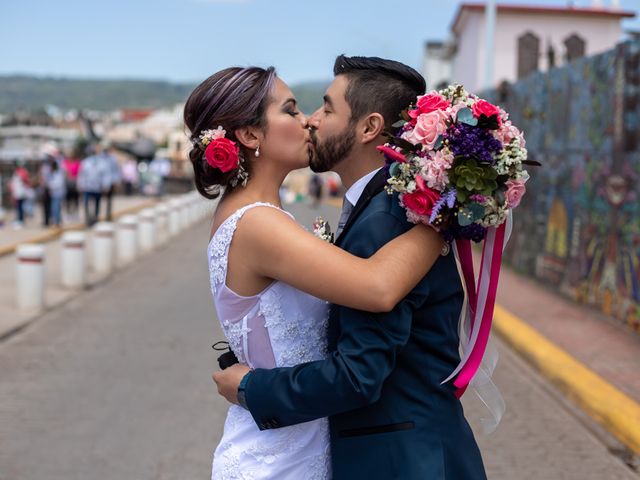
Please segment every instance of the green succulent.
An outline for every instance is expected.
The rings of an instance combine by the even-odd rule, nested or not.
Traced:
[[[487,165],[479,165],[474,159],[468,158],[459,158],[455,160],[454,166],[449,176],[450,180],[455,186],[459,194],[464,197],[463,202],[470,193],[478,193],[489,196],[498,186],[496,179],[498,175],[496,171],[491,167]]]

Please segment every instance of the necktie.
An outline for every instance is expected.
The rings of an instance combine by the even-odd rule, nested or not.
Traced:
[[[336,231],[335,237],[338,238],[344,228],[352,211],[354,207],[348,200],[345,196],[343,203],[342,211],[339,220],[338,227]]]

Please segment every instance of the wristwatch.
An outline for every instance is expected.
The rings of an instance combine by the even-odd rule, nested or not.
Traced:
[[[237,398],[239,405],[249,411],[247,404],[246,399],[246,393],[245,389],[250,375],[253,371],[249,371],[242,379],[238,387]]]

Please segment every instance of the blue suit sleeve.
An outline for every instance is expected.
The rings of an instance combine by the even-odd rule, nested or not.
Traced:
[[[257,369],[250,374],[245,390],[248,408],[260,429],[276,428],[305,422],[359,408],[377,402],[384,382],[394,369],[397,354],[409,339],[413,313],[427,295],[427,286],[424,278],[414,290],[389,313],[370,313],[336,305],[340,330],[336,350],[326,359],[289,368]],[[382,246],[408,229],[407,223],[386,212],[375,212],[354,227],[350,233],[349,252],[364,258],[370,257]]]

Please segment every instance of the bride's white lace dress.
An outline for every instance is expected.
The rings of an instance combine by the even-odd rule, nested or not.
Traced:
[[[208,248],[208,256],[211,288],[218,317],[232,349],[240,361],[254,368],[268,368],[290,366],[326,357],[326,330],[328,315],[328,303],[276,280],[259,294],[247,297],[238,295],[226,286],[226,278],[229,248],[238,222],[246,211],[252,208],[278,208],[271,204],[255,203],[242,208],[227,218],[213,235]],[[220,480],[233,479],[252,480],[256,479],[303,480],[329,479],[331,475],[328,423],[326,418],[283,428],[260,431],[249,412],[235,404],[229,408],[222,438],[214,454],[211,479]]]

